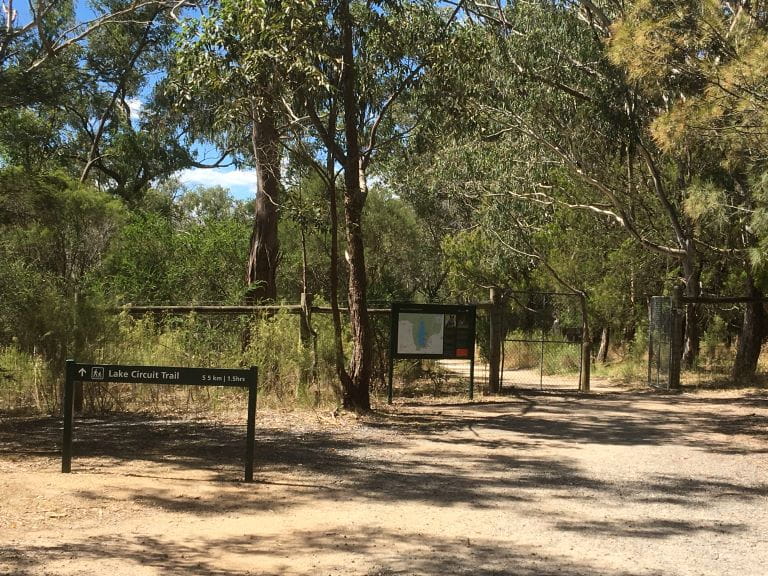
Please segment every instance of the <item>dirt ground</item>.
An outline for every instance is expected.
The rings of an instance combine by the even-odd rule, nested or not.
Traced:
[[[362,419],[321,412],[285,413],[263,410],[258,413],[255,483],[242,483],[245,437],[245,422],[153,418],[135,414],[77,421],[72,474],[60,474],[61,419],[4,417],[0,423],[0,575],[207,575],[244,574],[287,575],[713,575],[764,576],[768,569],[768,391],[752,390],[665,395],[642,391],[603,392],[586,395],[529,392],[474,401],[401,400]]]

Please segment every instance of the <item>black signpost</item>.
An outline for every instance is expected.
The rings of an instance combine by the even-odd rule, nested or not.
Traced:
[[[392,404],[394,359],[400,358],[465,359],[470,361],[470,378],[468,394],[471,401],[474,391],[474,372],[476,321],[476,306],[469,305],[393,303],[391,310],[390,350],[388,382],[388,403]]]
[[[62,462],[62,473],[71,473],[74,414],[74,382],[125,383],[207,386],[248,387],[247,430],[245,470],[245,482],[253,482],[253,456],[255,445],[255,422],[258,375],[256,366],[246,370],[240,369],[197,368],[156,366],[89,364],[79,364],[69,359],[66,364],[66,375],[64,395],[64,420]]]

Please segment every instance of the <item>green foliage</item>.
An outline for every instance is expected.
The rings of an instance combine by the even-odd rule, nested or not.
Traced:
[[[151,213],[138,213],[132,214],[129,221],[115,240],[113,248],[107,256],[104,266],[106,291],[119,301],[163,303],[172,302],[174,294],[180,284],[178,278],[172,276],[171,271],[174,264],[174,232],[169,220],[159,215]]]
[[[246,363],[259,367],[260,388],[264,393],[264,397],[279,405],[292,404],[295,398],[300,398],[306,401],[308,397],[308,391],[301,383],[301,372],[311,370],[310,350],[300,346],[298,328],[298,316],[282,312],[254,323],[250,328],[250,344],[245,353]]]
[[[187,316],[159,318],[152,317],[132,318],[123,313],[115,327],[115,337],[93,352],[92,361],[131,364],[214,367],[258,366],[259,371],[259,404],[284,408],[299,405],[335,404],[339,390],[335,373],[331,323],[329,317],[316,315],[313,324],[318,334],[316,364],[313,366],[312,351],[299,345],[299,315],[282,312],[268,317],[214,317],[191,314]],[[227,409],[234,396],[242,395],[236,391],[208,387],[200,391],[164,386],[116,386],[109,391],[97,389],[91,391],[92,409],[113,409],[124,407],[140,407],[160,411],[189,409]],[[302,379],[302,372],[313,374],[309,381]],[[244,349],[242,344],[247,333],[249,345]]]
[[[174,107],[188,116],[188,124],[194,134],[247,157],[251,122],[276,113],[282,106],[281,97],[288,95],[291,84],[310,77],[309,85],[324,82],[313,65],[323,62],[313,43],[317,37],[317,27],[324,24],[318,17],[315,1],[292,1],[275,4],[261,1],[227,0],[209,7],[204,18],[185,18],[176,39],[177,46],[169,80],[164,87],[166,98],[174,102]]]
[[[16,169],[0,170],[0,226],[2,233],[0,244],[0,260],[7,272],[0,281],[4,297],[0,306],[0,343],[16,342],[23,351],[41,353],[46,360],[60,367],[68,354],[77,354],[103,337],[108,327],[100,310],[103,306],[102,299],[93,280],[112,239],[124,220],[125,212],[122,203],[102,192],[74,183],[61,175],[32,175]]]
[[[751,248],[749,252],[750,261],[753,267],[756,282],[764,291],[768,291],[768,174],[763,174],[755,183],[755,207],[749,221],[750,231],[757,240],[756,245]]]
[[[369,285],[369,301],[376,302],[408,301],[433,298],[441,283],[440,248],[426,225],[420,222],[410,205],[386,192],[383,188],[374,185],[368,194],[364,217],[364,233],[367,246],[373,248],[367,252],[366,263]]]
[[[105,259],[103,284],[105,292],[120,302],[163,304],[216,303],[240,303],[244,291],[243,272],[250,230],[242,207],[223,191],[215,188],[193,190],[180,197],[170,208],[167,214],[144,211],[134,212],[115,240],[112,249]]]
[[[488,229],[476,227],[445,238],[443,242],[444,260],[452,293],[470,295],[475,299],[486,299],[490,287],[499,287],[504,291],[526,288],[532,264],[531,259],[511,251]]]
[[[330,293],[328,183],[306,173],[332,156],[332,170],[347,168],[372,185],[355,200],[362,208],[369,304],[394,300],[486,300],[489,286],[510,290],[561,290],[567,285],[587,292],[592,332],[607,325],[632,371],[643,365],[646,296],[667,292],[684,278],[691,290],[737,295],[749,284],[768,291],[768,188],[766,90],[768,67],[768,20],[759,6],[714,0],[599,2],[600,12],[572,2],[461,3],[462,18],[447,22],[455,7],[427,1],[349,3],[349,20],[341,4],[317,0],[280,2],[225,0],[208,7],[203,18],[187,18],[177,36],[175,21],[156,5],[134,6],[135,12],[56,53],[44,51],[43,38],[59,43],[77,17],[70,2],[53,2],[36,28],[13,25],[0,40],[0,371],[6,405],[53,411],[63,358],[193,365],[259,365],[271,402],[310,402],[336,392],[335,356],[329,317],[316,315],[317,360],[298,344],[298,318],[287,314],[241,321],[205,318],[116,320],[103,310],[117,303],[241,303],[253,209],[218,188],[182,190],[171,181],[153,186],[155,179],[192,163],[191,139],[212,141],[244,163],[253,155],[251,127],[266,115],[283,115],[289,177],[280,193],[281,297],[293,302],[305,288],[321,300]],[[742,322],[739,313],[700,310],[704,353],[725,359],[723,344]],[[355,86],[343,93],[342,42],[344,31],[352,33]],[[132,399],[128,388],[115,394],[93,389],[91,408],[115,408]],[[576,323],[577,308],[550,302],[545,313]],[[92,7],[99,14],[125,7],[121,0],[98,0]],[[360,166],[344,166],[354,138],[359,139]],[[173,60],[173,68],[148,96],[150,78]],[[374,345],[383,351],[388,327],[376,320]],[[146,102],[137,117],[129,105],[140,95]],[[345,191],[338,185],[339,218],[343,220]],[[571,360],[544,367],[554,373]],[[244,332],[250,333],[249,348],[241,350]],[[535,349],[520,362],[533,365]],[[344,292],[347,269],[337,279]],[[154,391],[139,402],[158,400]]]
[[[703,360],[712,363],[722,363],[726,347],[725,344],[729,341],[728,326],[726,320],[717,314],[709,323],[702,339],[704,356]]]
[[[766,146],[766,65],[768,53],[768,23],[764,10],[741,4],[731,6],[717,0],[698,2],[654,2],[643,0],[634,3],[621,20],[616,22],[607,53],[613,62],[623,68],[631,79],[637,82],[646,96],[659,104],[650,117],[648,130],[665,155],[690,162],[692,174],[684,203],[686,213],[691,219],[704,243],[718,248],[750,252],[753,270],[761,276],[763,233],[760,223],[760,181],[767,168],[763,151]],[[761,281],[761,290],[768,285]]]

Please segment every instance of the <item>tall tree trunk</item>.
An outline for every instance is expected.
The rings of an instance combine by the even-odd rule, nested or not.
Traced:
[[[352,385],[350,377],[346,370],[343,342],[343,334],[338,294],[339,290],[339,246],[338,231],[339,231],[337,194],[334,156],[329,152],[326,161],[326,173],[328,177],[328,192],[329,198],[331,243],[330,250],[330,300],[334,330],[335,367],[337,375],[341,384],[342,397],[346,389],[351,389]],[[329,134],[334,127],[336,122],[335,110],[329,116]]]
[[[737,351],[731,375],[734,380],[749,379],[755,375],[763,341],[768,334],[768,318],[763,303],[759,301],[747,303],[744,312],[742,327],[738,343]],[[748,296],[758,299],[762,297],[762,293],[755,287],[752,277],[748,274],[747,285]]]
[[[246,276],[248,290],[246,299],[248,303],[275,300],[277,295],[276,276],[279,252],[278,229],[278,209],[280,186],[280,138],[276,126],[274,117],[268,114],[259,116],[254,112],[252,122],[252,149],[254,157],[257,179],[257,192],[254,207],[253,222]]]
[[[353,346],[349,369],[350,387],[344,391],[343,399],[345,408],[357,411],[366,411],[370,409],[370,399],[369,390],[373,361],[371,334],[367,302],[367,280],[365,267],[363,238],[361,222],[365,196],[359,189],[351,194],[347,187],[344,204],[349,274],[349,307]],[[345,184],[349,186],[348,178],[345,172]]]
[[[344,206],[349,274],[349,307],[353,346],[349,370],[350,380],[343,392],[343,406],[356,411],[366,411],[370,409],[370,382],[372,371],[373,349],[367,303],[367,280],[365,266],[362,218],[367,189],[363,169],[358,130],[359,114],[356,85],[356,65],[354,57],[353,24],[347,1],[342,1],[339,7],[343,47],[343,70],[341,78],[342,97],[344,105],[344,128],[346,143],[346,153],[344,167]]]

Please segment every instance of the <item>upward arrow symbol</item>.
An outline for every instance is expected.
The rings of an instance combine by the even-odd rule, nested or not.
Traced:
[[[81,377],[85,376],[86,372],[87,371],[83,368],[81,368],[78,372]]]

